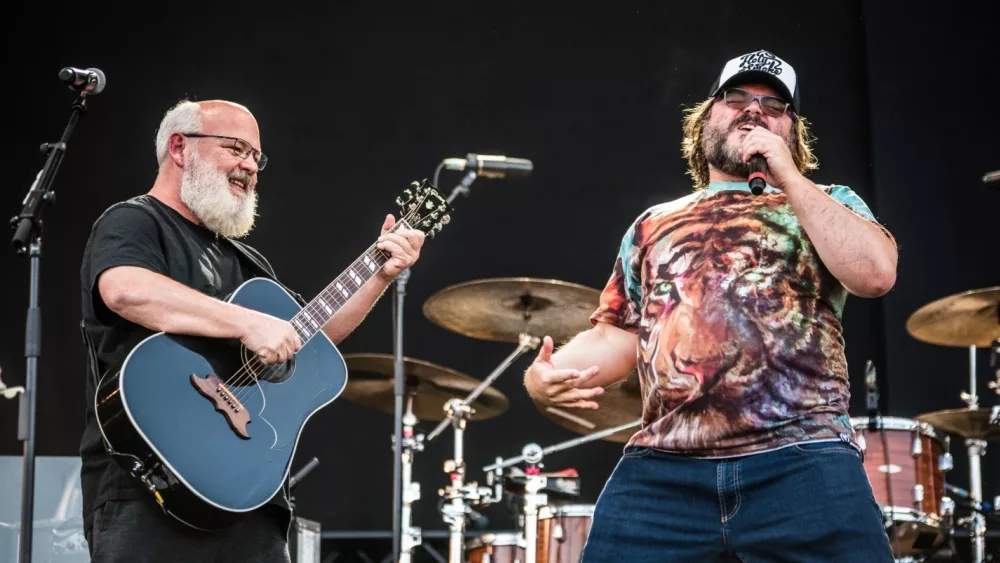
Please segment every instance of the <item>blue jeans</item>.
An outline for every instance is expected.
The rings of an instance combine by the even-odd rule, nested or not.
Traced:
[[[839,442],[813,442],[746,456],[726,459],[697,459],[641,447],[628,447],[597,501],[591,528],[583,554],[582,562],[657,562],[705,563],[729,561],[756,562],[779,562],[893,563],[889,540],[859,453],[848,444]]]

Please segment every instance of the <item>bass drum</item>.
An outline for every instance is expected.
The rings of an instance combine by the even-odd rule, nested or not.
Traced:
[[[564,505],[560,506],[544,506],[539,509],[537,535],[537,563],[578,563],[581,559],[585,543],[592,523],[595,505]]]
[[[869,417],[852,417],[851,422],[864,453],[864,468],[872,488],[875,499],[882,509],[886,528],[894,554],[898,557],[920,555],[938,547],[946,540],[952,508],[945,500],[944,473],[951,468],[951,459],[944,441],[930,425],[910,419],[893,417],[878,417],[875,430],[869,430]]]
[[[514,534],[487,534],[470,540],[466,544],[466,558],[469,563],[525,563],[525,541],[522,535]]]

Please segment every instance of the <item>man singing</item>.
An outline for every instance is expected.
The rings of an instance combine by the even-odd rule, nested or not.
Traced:
[[[238,524],[218,532],[200,532],[166,516],[137,480],[119,468],[105,450],[93,408],[96,383],[109,367],[118,364],[139,342],[156,332],[236,339],[268,365],[286,361],[303,345],[291,323],[223,300],[247,279],[275,275],[269,264],[256,250],[234,239],[246,236],[253,227],[258,197],[258,174],[267,164],[255,118],[245,107],[228,101],[182,102],[165,113],[155,138],[159,172],[149,192],[111,206],[94,224],[83,258],[81,272],[84,337],[90,350],[86,425],[81,444],[84,529],[94,563],[220,562],[287,562],[288,505],[284,489],[267,504],[245,516]],[[355,329],[395,277],[417,261],[425,234],[405,227],[388,233],[396,221],[387,215],[378,246],[392,257],[322,328],[336,345]]]
[[[597,409],[604,388],[637,370],[642,390],[641,429],[633,436],[599,498],[583,561],[676,562],[753,561],[893,562],[880,510],[874,498],[848,416],[849,384],[841,318],[847,294],[870,299],[887,293],[895,283],[897,254],[894,238],[876,221],[866,204],[846,185],[816,185],[803,175],[817,166],[805,120],[801,117],[796,71],[769,51],[757,51],[727,61],[710,90],[710,98],[686,112],[683,146],[695,192],[643,211],[625,232],[610,280],[591,319],[593,325],[555,353],[549,337],[525,375],[526,390],[537,400],[554,406]],[[767,160],[767,186],[759,196],[748,190],[749,160],[756,154]]]

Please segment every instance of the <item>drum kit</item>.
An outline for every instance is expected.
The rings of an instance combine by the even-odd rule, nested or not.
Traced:
[[[411,524],[412,507],[421,497],[420,485],[412,480],[413,459],[429,442],[450,427],[453,438],[453,456],[443,464],[448,485],[438,490],[442,518],[449,528],[449,563],[549,563],[580,560],[593,515],[594,505],[572,503],[579,494],[579,477],[575,471],[542,472],[544,456],[600,439],[625,444],[641,423],[641,396],[637,373],[606,389],[599,410],[561,409],[535,403],[546,419],[581,436],[546,448],[528,442],[518,457],[502,458],[483,468],[484,486],[470,479],[464,447],[468,422],[498,417],[508,409],[508,399],[491,385],[519,356],[538,347],[541,337],[550,335],[557,344],[590,327],[589,316],[598,307],[599,290],[557,280],[529,278],[501,278],[478,280],[448,287],[432,295],[422,306],[425,317],[439,326],[471,338],[517,344],[514,350],[483,380],[422,360],[404,357],[405,396],[402,439],[399,451],[402,461],[402,508],[399,562],[410,563],[422,541],[421,529]],[[922,342],[970,348],[970,391],[960,394],[967,408],[930,412],[911,419],[885,416],[850,418],[865,454],[863,465],[884,516],[884,522],[897,561],[922,561],[949,542],[956,528],[968,527],[976,562],[984,561],[986,516],[995,516],[992,505],[983,502],[980,462],[988,441],[1000,438],[1000,406],[981,408],[976,393],[975,350],[990,346],[997,379],[988,384],[1000,396],[1000,287],[963,293],[935,301],[917,310],[907,321],[907,331]],[[344,355],[351,376],[343,396],[349,400],[390,414],[394,412],[394,356],[389,354]],[[512,497],[517,498],[516,533],[483,535],[467,539],[467,524],[478,510]],[[963,438],[968,454],[971,483],[969,492],[946,483],[945,473],[951,469],[950,437]],[[426,437],[415,430],[420,420],[440,423]],[[955,520],[956,500],[971,510],[972,516]]]

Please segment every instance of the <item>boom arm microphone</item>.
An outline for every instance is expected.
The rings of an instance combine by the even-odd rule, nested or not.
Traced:
[[[448,158],[443,161],[444,169],[457,171],[474,170],[479,176],[496,179],[511,178],[520,178],[528,176],[533,171],[533,164],[530,160],[518,158],[511,158],[500,155],[481,155],[470,152],[465,159],[459,158]]]
[[[83,70],[71,67],[67,67],[60,70],[59,75],[60,80],[69,86],[70,90],[78,90],[85,94],[96,95],[103,91],[106,85],[106,78],[103,72],[96,68],[90,68]]]

